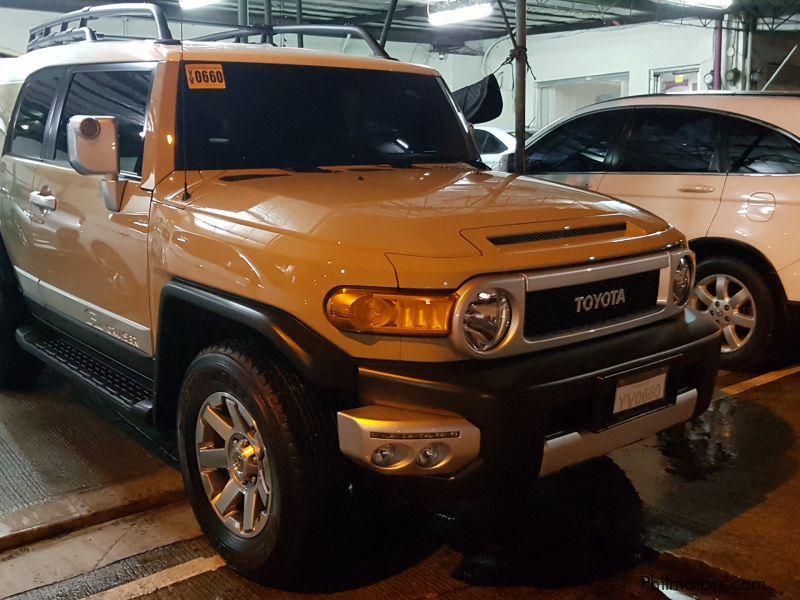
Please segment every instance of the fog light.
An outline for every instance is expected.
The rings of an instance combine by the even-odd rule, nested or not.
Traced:
[[[444,444],[437,443],[423,448],[419,451],[416,458],[416,462],[419,467],[428,469],[435,467],[443,462],[449,454],[449,447]]]
[[[681,257],[676,269],[673,274],[673,300],[676,306],[682,307],[687,304],[692,290],[694,271],[694,262],[690,255],[686,255]]]
[[[393,466],[402,460],[403,454],[400,448],[394,444],[387,444],[382,446],[381,446],[374,451],[371,459],[373,464],[377,466],[377,467],[386,468]]]

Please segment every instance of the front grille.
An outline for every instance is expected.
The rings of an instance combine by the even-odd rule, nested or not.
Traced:
[[[563,334],[589,330],[630,320],[659,310],[658,297],[660,271],[654,270],[641,273],[599,281],[558,288],[528,292],[526,298],[524,334],[528,340],[552,337]]]

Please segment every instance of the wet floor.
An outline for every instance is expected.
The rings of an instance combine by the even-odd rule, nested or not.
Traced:
[[[203,538],[198,538],[184,502],[145,512],[130,511],[129,516],[0,554],[0,596],[4,580],[4,566],[13,565],[17,586],[7,588],[26,598],[79,598],[99,594],[98,598],[278,598],[321,594],[349,598],[725,598],[800,598],[800,455],[796,444],[800,427],[800,371],[782,377],[753,379],[757,374],[720,374],[716,401],[702,419],[541,481],[535,489],[488,500],[444,504],[431,509],[381,494],[362,498],[346,522],[347,534],[300,590],[271,590],[245,580],[223,566]],[[86,410],[93,403],[54,375],[44,374],[29,397],[16,400],[29,404],[61,396],[73,408],[58,413],[66,432],[77,426],[93,428],[98,439],[124,437],[115,443],[136,457],[139,452],[162,465],[171,461],[172,446],[151,432],[132,429],[108,411]],[[84,454],[89,473],[111,473],[119,457],[67,446],[65,464],[78,464],[70,454]],[[45,564],[51,556],[73,556],[71,564],[55,573]],[[4,436],[9,428],[7,400],[0,396]],[[149,543],[142,543],[142,530],[151,531]],[[101,559],[87,558],[87,544]]]

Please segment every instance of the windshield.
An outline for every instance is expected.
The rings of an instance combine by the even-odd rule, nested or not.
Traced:
[[[450,99],[444,83],[437,77],[406,73],[307,66],[239,63],[222,63],[223,85],[212,72],[211,82],[197,79],[196,69],[210,67],[218,73],[220,65],[195,65],[186,62],[182,77],[178,126],[177,164],[184,170],[272,169],[309,170],[325,166],[374,165],[410,166],[414,163],[450,163],[477,160],[476,150]]]

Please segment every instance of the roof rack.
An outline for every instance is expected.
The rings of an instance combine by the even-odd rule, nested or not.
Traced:
[[[165,15],[161,7],[154,4],[144,3],[123,3],[100,6],[87,7],[61,16],[55,19],[32,28],[29,33],[27,51],[81,40],[94,41],[101,39],[127,39],[116,36],[107,36],[99,35],[87,25],[90,21],[102,18],[144,17],[153,19],[157,29],[158,37],[157,41],[163,43],[175,43]]]
[[[325,36],[343,36],[350,35],[361,38],[370,48],[375,57],[392,60],[392,58],[379,43],[374,36],[362,27],[350,25],[281,25],[275,26],[262,25],[258,26],[241,27],[193,38],[193,41],[219,41],[232,39],[236,41],[245,41],[251,36],[260,36],[260,43],[272,44],[272,37],[276,35],[289,34],[316,35]]]
[[[275,35],[272,27],[262,26],[248,26],[234,29],[226,30],[193,38],[192,41],[201,42],[211,42],[229,40],[233,39],[238,42],[246,42],[251,37],[256,36],[260,37],[259,43],[274,45],[270,38]]]

